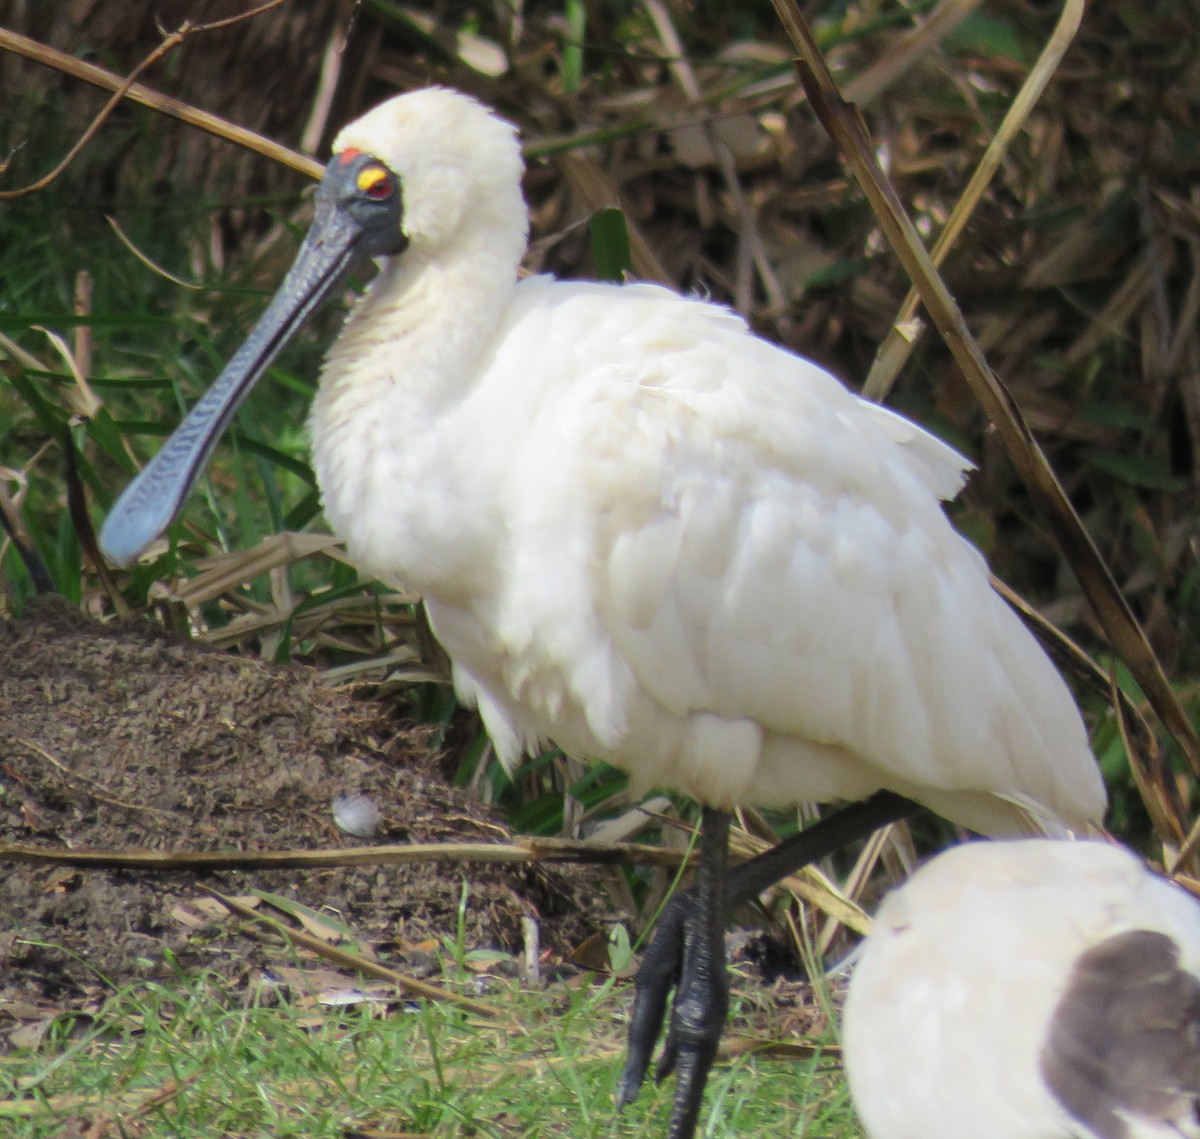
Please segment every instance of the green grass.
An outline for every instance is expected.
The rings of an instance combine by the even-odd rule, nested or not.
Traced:
[[[53,1025],[39,1048],[0,1057],[0,1133],[15,1139],[58,1138],[67,1120],[108,1118],[108,1134],[160,1139],[200,1139],[210,1136],[334,1137],[348,1130],[440,1136],[657,1136],[663,1133],[674,1083],[648,1084],[637,1102],[618,1116],[612,1099],[621,1070],[623,1019],[631,993],[582,979],[528,992],[502,981],[487,996],[509,1014],[501,1024],[470,1018],[442,1004],[393,1005],[385,1017],[357,1007],[337,1010],[279,1002],[262,985],[235,992],[215,978],[207,977],[171,985],[152,984],[117,992],[92,1020],[64,1018]],[[797,1062],[740,1057],[713,1070],[698,1135],[857,1136],[836,1062],[827,1055]]]
[[[77,601],[90,585],[67,504],[69,450],[96,525],[135,470],[132,456],[144,462],[218,373],[268,299],[267,291],[293,253],[298,239],[288,231],[229,270],[212,261],[209,247],[212,219],[233,203],[179,194],[165,204],[151,195],[96,202],[86,185],[87,166],[43,193],[8,204],[0,214],[0,331],[35,359],[17,361],[0,346],[0,463],[25,475],[22,517],[60,592]],[[301,529],[319,514],[303,426],[321,349],[338,314],[328,311],[252,394],[222,444],[218,461],[190,498],[186,514],[189,545],[181,555],[176,548],[124,584],[129,600],[140,605],[151,582],[182,569],[199,553],[246,547],[281,529]],[[0,563],[0,590],[16,608],[30,589],[22,563],[11,549]],[[298,196],[248,204],[262,221],[292,216]],[[57,337],[78,363],[95,401],[89,404],[51,336]],[[103,135],[92,158],[103,169],[103,152],[128,143],[115,125]],[[74,311],[74,292],[82,274],[89,276],[92,300],[83,315]],[[151,269],[130,247],[177,279],[200,286],[191,290]],[[31,172],[20,156],[11,175],[15,184]],[[65,144],[50,127],[45,150]],[[128,245],[103,220],[110,215]],[[301,567],[299,583],[312,584]],[[268,598],[264,581],[255,587]],[[19,129],[31,130],[32,116]]]

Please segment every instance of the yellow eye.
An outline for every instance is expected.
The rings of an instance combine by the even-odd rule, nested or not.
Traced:
[[[395,187],[393,178],[387,170],[380,166],[366,166],[356,175],[356,185],[360,192],[377,201],[386,200],[393,192]]]

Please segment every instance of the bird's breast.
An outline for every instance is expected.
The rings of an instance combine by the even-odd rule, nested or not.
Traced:
[[[427,593],[434,591],[457,598],[478,591],[488,563],[479,553],[480,532],[494,516],[486,501],[469,504],[442,436],[444,426],[412,408],[399,379],[387,373],[354,377],[322,386],[311,412],[312,459],[325,514],[332,531],[345,542],[352,561],[365,574]]]

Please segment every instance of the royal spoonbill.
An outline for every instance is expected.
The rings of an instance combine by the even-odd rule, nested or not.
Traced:
[[[110,512],[100,542],[114,562],[129,563],[171,520],[241,398],[309,314],[340,287],[349,272],[379,258],[381,268],[328,354],[310,417],[313,459],[327,519],[363,572],[420,591],[463,700],[478,707],[498,754],[506,764],[552,740],[574,756],[608,761],[628,771],[638,787],[674,787],[702,803],[698,901],[637,999],[622,1100],[635,1094],[662,1022],[666,985],[678,978],[664,1063],[679,1072],[671,1137],[690,1136],[724,1017],[727,813],[737,805],[867,799],[886,817],[906,796],[977,832],[1021,830],[1030,817],[1081,831],[1101,820],[1106,795],[1072,696],[1034,639],[989,586],[985,561],[949,524],[940,504],[957,493],[971,464],[941,441],[894,413],[856,397],[825,370],[753,335],[730,310],[656,286],[517,278],[528,229],[516,128],[468,96],[439,87],[390,98],[341,131],[316,196],[314,223],[278,293],[223,373]],[[728,888],[738,897],[753,874]]]
[[[1175,1139],[1200,1136],[1200,903],[1122,848],[1099,842],[1026,840],[959,845],[933,859],[884,901],[852,975],[844,1013],[843,1052],[851,1093],[870,1139]]]

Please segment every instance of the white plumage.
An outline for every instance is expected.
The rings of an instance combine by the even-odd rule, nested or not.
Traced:
[[[1176,1139],[1200,1135],[1200,906],[1182,890],[1150,871],[1128,850],[1096,842],[1024,841],[966,844],[936,857],[884,901],[852,976],[844,1016],[844,1059],[854,1101],[871,1139]]]
[[[505,762],[549,739],[581,757],[605,759],[630,771],[640,786],[673,786],[717,807],[861,797],[882,786],[901,792],[972,828],[995,833],[1020,827],[1013,800],[1078,829],[1101,819],[1105,794],[1071,695],[1032,637],[988,585],[983,558],[949,526],[938,501],[957,493],[970,464],[933,436],[881,407],[858,399],[825,371],[756,337],[728,310],[657,287],[516,279],[527,228],[515,131],[469,98],[437,88],[393,98],[345,129],[334,148],[369,152],[401,177],[408,248],[384,266],[329,356],[311,418],[314,458],[328,519],[364,571],[418,588],[452,661],[458,692],[477,705]]]
[[[678,980],[664,1062],[679,1071],[670,1137],[691,1136],[726,1009],[723,926],[726,898],[783,871],[827,841],[908,807],[885,795],[797,844],[785,843],[730,886],[725,873],[727,810],[738,803],[778,805],[897,792],[979,832],[1087,829],[1102,819],[1106,794],[1069,690],[1028,631],[989,587],[984,559],[951,528],[940,503],[959,491],[970,463],[916,425],[853,395],[822,369],[756,337],[727,309],[660,288],[517,278],[528,231],[516,130],[467,96],[436,88],[390,99],[342,131],[316,196],[316,219],[283,285],[238,353],[108,515],[100,544],[115,561],[129,562],[169,523],[241,398],[304,320],[372,257],[381,269],[329,354],[311,414],[314,463],[328,520],[363,572],[420,590],[463,699],[474,703],[506,764],[551,739],[579,758],[606,760],[630,772],[637,787],[679,788],[704,803],[697,903],[675,910],[643,960],[619,1100],[635,1096],[663,1021],[666,992]]]

